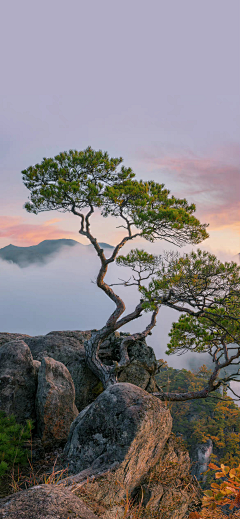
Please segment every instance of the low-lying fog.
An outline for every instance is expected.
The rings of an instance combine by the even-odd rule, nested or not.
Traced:
[[[19,332],[31,335],[45,334],[54,330],[64,330],[73,329],[84,330],[102,327],[115,307],[111,300],[96,286],[95,281],[100,264],[95,252],[91,247],[81,246],[83,247],[65,247],[47,263],[39,265],[34,264],[21,268],[17,265],[0,260],[0,288],[2,297],[0,303],[0,330],[8,332]],[[160,312],[157,325],[153,331],[153,335],[148,338],[148,343],[155,348],[157,358],[162,358],[166,347],[168,334],[175,312],[162,308]],[[133,310],[139,301],[139,295],[135,287],[126,288],[118,285],[115,290],[124,300],[128,311]],[[119,282],[119,278],[127,279],[130,271],[111,264],[106,279],[110,283]],[[142,331],[150,319],[150,314],[145,313],[138,320],[128,325],[121,331]],[[107,248],[105,252],[107,256],[112,252]]]
[[[0,260],[0,289],[1,293],[0,308],[0,332],[17,332],[32,335],[42,335],[55,330],[87,330],[102,327],[115,307],[105,294],[94,283],[99,267],[99,260],[94,250],[90,247],[65,247],[48,262],[43,265],[31,265],[24,268]],[[178,312],[163,307],[160,310],[156,326],[153,330],[152,335],[147,338],[147,343],[153,347],[157,358],[162,358],[175,368],[192,368],[197,365],[202,365],[210,356],[199,354],[175,355],[168,357],[165,353],[172,321],[178,319]],[[139,301],[139,295],[135,287],[126,288],[118,285],[115,290],[124,300],[128,311],[133,310]],[[111,264],[106,279],[108,283],[119,282],[119,278],[128,279],[130,271]],[[150,320],[150,313],[145,313],[141,317],[120,330],[124,331],[135,332],[143,330]],[[149,252],[154,251],[150,243],[146,248]],[[124,254],[131,248],[124,246]],[[106,248],[105,253],[108,255],[112,252]]]

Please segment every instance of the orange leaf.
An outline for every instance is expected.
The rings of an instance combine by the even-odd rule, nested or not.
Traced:
[[[217,472],[215,475],[215,478],[218,479],[225,476],[225,473],[221,472]]]
[[[209,463],[208,467],[209,465],[209,468],[217,470],[219,470],[220,467],[219,467],[213,463]]]

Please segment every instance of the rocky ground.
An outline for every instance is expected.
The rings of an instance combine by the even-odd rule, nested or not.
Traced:
[[[0,334],[0,407],[8,414],[15,414],[21,424],[31,417],[36,423],[32,445],[31,464],[4,481],[0,503],[0,519],[70,519],[74,517],[81,519],[110,519],[123,518],[126,499],[133,500],[135,504],[144,507],[142,518],[183,519],[200,504],[200,489],[196,480],[191,475],[191,465],[189,455],[179,441],[171,434],[172,422],[169,408],[150,393],[155,389],[154,374],[158,366],[153,351],[145,343],[135,344],[129,350],[131,364],[121,374],[123,380],[104,391],[86,367],[84,356],[84,341],[92,332],[53,332],[46,336],[32,337]],[[106,363],[113,358],[118,359],[120,337],[119,333],[104,344],[101,354]]]

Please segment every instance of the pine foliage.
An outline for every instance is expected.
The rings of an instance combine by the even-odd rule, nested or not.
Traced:
[[[0,411],[0,478],[2,478],[5,474],[11,470],[14,465],[26,465],[29,452],[23,447],[27,440],[29,440],[31,436],[31,432],[33,425],[31,420],[27,421],[25,426],[22,425],[16,422],[14,415],[8,416],[2,411]]]

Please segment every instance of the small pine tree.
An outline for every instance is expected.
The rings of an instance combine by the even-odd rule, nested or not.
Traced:
[[[27,459],[30,453],[25,449],[23,449],[23,444],[31,438],[31,432],[33,428],[33,424],[31,420],[28,420],[24,426],[16,422],[14,415],[8,416],[2,411],[0,411],[0,478],[2,478],[7,472],[11,470],[14,464],[23,465],[27,464]]]

